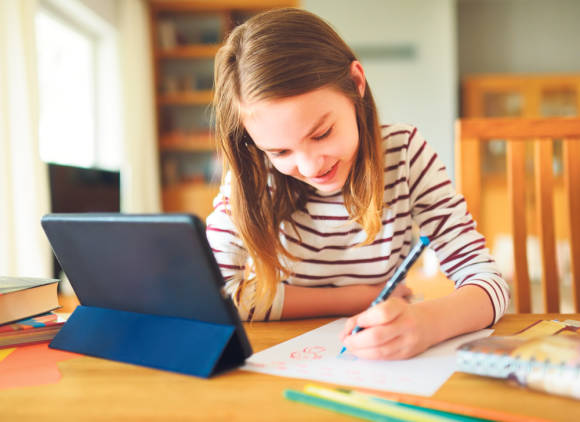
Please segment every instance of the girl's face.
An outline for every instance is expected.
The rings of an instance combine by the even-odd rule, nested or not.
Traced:
[[[359,136],[354,104],[346,95],[334,88],[325,87],[297,96],[279,99],[259,101],[242,107],[242,119],[244,126],[258,148],[263,150],[275,168],[282,173],[300,180],[323,192],[333,192],[339,190],[344,186],[354,162],[358,150]],[[353,62],[351,69],[356,66],[360,67],[361,78],[352,77],[357,85],[362,85],[358,92],[364,94],[364,75],[358,62]]]

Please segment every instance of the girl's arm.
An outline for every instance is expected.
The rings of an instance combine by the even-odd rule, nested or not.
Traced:
[[[357,285],[338,287],[306,287],[289,285],[285,285],[284,300],[281,319],[287,319],[340,315],[352,315],[361,312],[367,308],[380,292],[385,285],[381,283],[376,285]],[[393,297],[406,297],[411,294],[411,290],[404,284],[400,284],[393,293]]]
[[[349,319],[341,335],[341,340],[350,352],[364,359],[405,359],[422,352],[431,346],[452,337],[487,327],[493,322],[494,313],[492,304],[487,293],[479,286],[467,285],[444,297],[415,304],[410,304],[398,298],[393,297],[382,303]],[[366,329],[351,336],[350,333],[356,325]]]

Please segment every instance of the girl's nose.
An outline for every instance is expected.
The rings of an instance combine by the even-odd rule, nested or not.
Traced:
[[[297,164],[298,170],[300,174],[304,177],[310,178],[314,177],[319,176],[323,169],[323,157],[318,155],[303,154],[298,157]]]

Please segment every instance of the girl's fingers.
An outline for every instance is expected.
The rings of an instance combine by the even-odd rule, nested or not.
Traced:
[[[393,297],[363,312],[356,317],[356,324],[362,327],[370,327],[378,325],[387,324],[395,319],[404,312],[408,303],[403,299],[399,297]]]
[[[393,292],[391,297],[402,297],[404,298],[412,295],[412,291],[406,284],[402,283],[397,286]]]
[[[404,358],[404,340],[402,336],[398,336],[377,347],[349,349],[349,352],[360,358],[365,359],[378,360],[376,359],[387,360],[392,360]]]
[[[339,339],[340,338],[342,342],[348,336],[349,336],[352,331],[356,326],[356,319],[358,316],[357,314],[356,316],[349,318],[346,322],[344,327],[342,331],[339,335]]]
[[[347,336],[344,340],[344,345],[352,352],[363,350],[383,347],[395,339],[400,337],[403,334],[400,325],[401,324],[393,323],[392,324],[384,325],[368,328],[351,336]]]

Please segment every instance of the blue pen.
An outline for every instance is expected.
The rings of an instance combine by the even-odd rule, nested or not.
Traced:
[[[430,242],[429,238],[425,236],[421,236],[419,241],[413,248],[393,275],[387,282],[385,286],[374,301],[370,304],[369,308],[370,308],[386,300],[401,281],[405,279],[406,274],[412,265],[418,258],[426,246],[428,246]],[[350,335],[360,332],[364,329],[357,325],[352,331]],[[347,348],[343,346],[339,354],[342,355]]]

